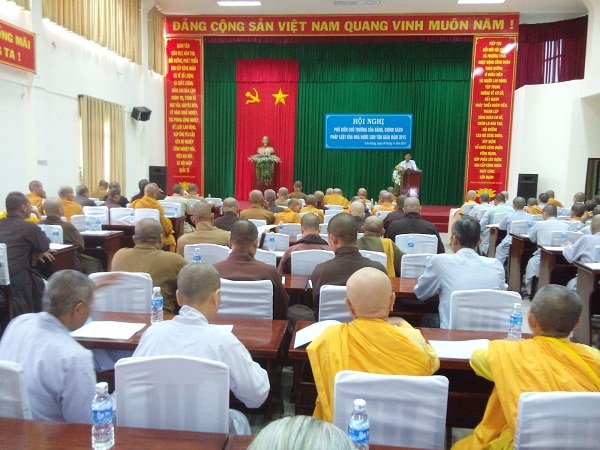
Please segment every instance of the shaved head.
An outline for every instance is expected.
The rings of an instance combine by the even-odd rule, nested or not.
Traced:
[[[319,218],[316,214],[310,213],[306,213],[301,219],[301,231],[305,234],[319,234],[320,224]],[[599,218],[600,220],[600,215]]]
[[[144,194],[154,198],[156,198],[160,190],[157,184],[155,183],[149,183],[145,186],[144,190]]]
[[[254,204],[261,204],[263,200],[263,195],[261,191],[259,190],[252,190],[249,195],[249,201]]]
[[[469,190],[467,193],[467,199],[471,201],[473,201],[477,198],[477,194],[476,191],[472,190]]]
[[[55,197],[50,197],[43,201],[42,207],[47,216],[57,217],[61,217],[64,213],[63,204],[59,198]],[[600,220],[600,215],[599,218]]]
[[[365,219],[364,228],[365,232],[369,232],[374,233],[381,235],[383,231],[383,221],[380,217],[374,216],[370,216]]]
[[[153,244],[158,242],[159,238],[163,234],[163,230],[161,224],[157,220],[150,218],[145,218],[138,221],[135,226],[135,242],[151,243]]]
[[[404,210],[406,213],[413,212],[420,212],[421,205],[419,199],[416,197],[409,197],[404,200]]]
[[[201,202],[194,205],[192,209],[192,215],[196,221],[212,221],[212,205],[208,203]]]
[[[365,217],[365,210],[364,212],[365,207],[362,201],[355,201],[349,205],[349,213],[353,216],[355,216],[363,218]]]
[[[543,287],[537,292],[532,301],[530,312],[538,322],[540,329],[542,335],[559,338],[567,337],[577,324],[579,320],[582,309],[582,301],[576,293],[564,286],[552,284]]]
[[[355,272],[348,280],[346,284],[347,290],[347,296],[346,300],[350,305],[354,313],[354,318],[387,318],[392,304],[391,302],[395,299],[395,294],[392,292],[391,283],[387,275],[383,272],[375,268],[367,267]]]

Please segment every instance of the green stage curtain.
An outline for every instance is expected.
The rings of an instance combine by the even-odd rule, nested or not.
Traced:
[[[379,44],[324,44],[281,45],[248,43],[236,44],[206,44],[205,52],[205,192],[218,193],[222,196],[232,195],[234,190],[235,132],[235,67],[237,58],[285,58],[298,60],[300,73],[295,145],[294,178],[303,181],[306,192],[333,187],[340,187],[348,197],[353,196],[359,187],[365,187],[374,199],[380,190],[392,185],[391,174],[395,165],[402,160],[403,152],[386,150],[324,150],[324,118],[326,113],[412,113],[414,118],[412,155],[423,172],[421,183],[421,199],[424,204],[452,205],[461,203],[463,195],[469,107],[472,43],[446,43],[412,42]]]

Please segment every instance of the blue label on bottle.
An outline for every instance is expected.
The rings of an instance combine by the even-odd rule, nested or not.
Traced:
[[[366,444],[369,442],[370,436],[369,428],[363,429],[358,429],[349,427],[348,431],[348,435],[351,441],[356,444]]]
[[[153,308],[159,308],[163,307],[163,299],[162,297],[160,298],[153,298],[151,303]]]
[[[105,402],[101,404],[100,410],[93,408],[92,412],[94,424],[104,424],[108,423],[112,421],[112,406],[109,402]]]
[[[521,326],[522,324],[523,319],[522,315],[517,315],[511,314],[510,317],[510,325],[513,326]]]

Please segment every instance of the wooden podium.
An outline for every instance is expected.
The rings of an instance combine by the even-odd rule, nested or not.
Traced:
[[[403,194],[410,197],[419,197],[420,191],[420,185],[421,171],[416,171],[411,169],[407,169],[404,173],[403,182]]]

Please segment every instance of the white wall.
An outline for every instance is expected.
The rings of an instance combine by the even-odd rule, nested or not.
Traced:
[[[80,159],[80,132],[78,95],[88,95],[123,105],[125,109],[126,151],[126,181],[120,180],[127,196],[137,193],[138,179],[148,177],[148,165],[164,165],[164,107],[163,78],[97,45],[66,31],[50,22],[37,19],[31,12],[21,10],[4,0],[0,0],[0,19],[36,33],[36,75],[0,64],[0,200],[11,190],[27,191],[28,182],[33,179],[41,179],[48,194],[55,195],[60,184],[68,184],[74,187],[79,183]],[[149,122],[138,122],[129,117],[133,106],[145,106],[153,110]],[[38,161],[46,161],[48,165],[38,165]],[[34,8],[40,4],[34,0]]]

